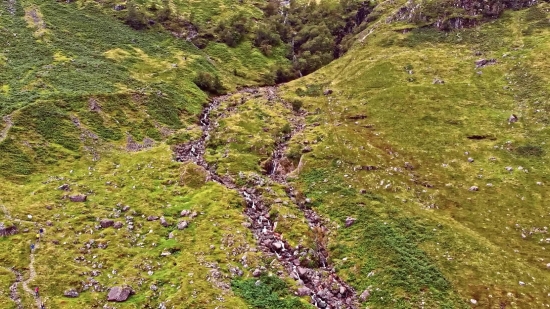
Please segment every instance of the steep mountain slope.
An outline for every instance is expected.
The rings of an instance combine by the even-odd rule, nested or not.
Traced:
[[[548,244],[548,128],[550,7],[547,3],[521,2],[386,1],[378,3],[355,1],[290,2],[234,1],[42,2],[4,1],[0,17],[0,116],[4,117],[0,129],[0,247],[0,308],[33,308],[37,300],[22,287],[39,287],[47,308],[461,308],[547,308],[550,278]],[[133,292],[126,302],[107,302],[111,287],[129,285]],[[253,88],[312,72],[308,76],[277,87]],[[346,54],[316,72],[318,68],[349,48]],[[279,34],[280,42],[265,34]],[[229,95],[209,98],[228,91]]]

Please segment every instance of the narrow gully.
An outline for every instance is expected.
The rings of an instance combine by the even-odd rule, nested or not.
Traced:
[[[269,218],[270,207],[264,203],[261,195],[255,187],[238,187],[231,179],[217,174],[214,167],[208,164],[204,157],[207,142],[214,127],[215,122],[211,117],[211,113],[233,94],[213,98],[209,105],[205,107],[199,118],[199,122],[203,132],[199,139],[176,146],[174,150],[177,162],[191,161],[204,168],[207,172],[209,180],[215,181],[230,189],[238,191],[245,201],[247,206],[244,212],[250,220],[251,223],[249,227],[257,241],[259,247],[264,253],[274,255],[283,266],[289,275],[303,285],[298,292],[301,296],[310,295],[310,301],[315,307],[328,309],[345,308],[353,309],[357,308],[357,295],[353,288],[339,278],[334,269],[329,263],[327,249],[319,242],[315,251],[322,266],[318,267],[303,266],[299,258],[312,249],[299,246],[293,248],[278,234],[274,232],[275,224]],[[290,133],[285,136],[281,142],[277,143],[272,155],[272,169],[267,175],[271,180],[284,186],[289,197],[295,196],[295,190],[286,181],[284,173],[278,172],[279,161],[284,158],[284,154],[290,140],[294,134],[304,129],[303,116],[299,115],[293,122],[293,127]],[[299,205],[310,228],[325,232],[329,231],[323,225],[321,217],[311,209],[307,209],[304,205]],[[243,94],[262,94],[268,101],[277,100],[283,101],[277,96],[277,87],[266,87],[262,88],[245,88],[237,92]]]

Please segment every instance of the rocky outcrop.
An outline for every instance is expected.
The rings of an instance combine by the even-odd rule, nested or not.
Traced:
[[[85,202],[87,199],[87,195],[81,194],[76,194],[78,195],[73,195],[69,196],[69,200],[72,202]]]
[[[120,287],[122,286],[116,286],[111,288],[108,294],[107,300],[110,301],[119,302],[123,302],[127,300],[130,296],[134,294],[133,290],[130,287],[126,286]]]
[[[432,1],[410,0],[392,16],[388,18],[387,22],[394,22],[403,21],[421,25],[430,25],[444,31],[473,27],[485,21],[499,17],[504,10],[511,9],[516,10],[532,6],[539,2],[536,0],[491,0],[487,1],[481,0],[453,0],[448,2],[440,1]]]
[[[4,237],[13,235],[17,233],[18,231],[17,227],[15,225],[11,225],[7,226],[2,222],[0,222],[0,236]]]

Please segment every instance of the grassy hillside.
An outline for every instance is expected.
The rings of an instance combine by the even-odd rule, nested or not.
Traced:
[[[238,187],[256,188],[270,207],[269,220],[276,223],[274,230],[290,245],[317,249],[325,239],[309,227],[301,208],[316,210],[328,232],[329,261],[338,275],[365,297],[359,308],[536,308],[549,306],[550,259],[548,234],[549,136],[550,7],[546,2],[524,10],[506,11],[497,19],[479,17],[479,27],[443,32],[428,26],[441,18],[431,2],[422,2],[421,10],[429,19],[404,19],[401,7],[415,7],[402,1],[361,4],[355,1],[292,2],[292,10],[265,1],[109,1],[44,2],[4,1],[0,15],[0,222],[18,227],[18,234],[0,238],[0,308],[18,308],[8,288],[22,277],[16,288],[23,308],[33,308],[34,300],[22,285],[39,286],[47,308],[104,308],[109,287],[129,284],[136,293],[125,302],[106,306],[130,308],[308,308],[309,296],[296,297],[299,285],[271,253],[263,252],[251,230],[243,199],[236,190],[206,179],[210,174],[197,164],[175,162],[172,146],[197,139],[202,135],[197,119],[210,96],[245,86],[255,86],[298,77],[298,72],[314,73],[278,87],[285,100],[269,99],[269,92],[230,95],[212,115],[214,124],[204,157],[218,174],[233,180]],[[294,191],[267,176],[273,152],[287,135],[291,137],[281,168]],[[141,30],[132,29],[127,17],[133,4],[145,24]],[[243,21],[247,29],[235,44],[226,40]],[[29,249],[40,227],[46,230],[33,255]],[[282,22],[278,9],[289,15],[286,27],[268,28]],[[72,202],[68,196],[87,194],[86,202]],[[112,219],[119,227],[100,227],[103,219]],[[81,293],[76,299],[62,295],[71,288]],[[280,42],[261,35],[267,33],[280,35]],[[176,227],[183,219],[189,223],[183,230]],[[311,249],[301,260],[307,262],[314,253]],[[297,43],[290,58],[288,43]],[[197,215],[180,216],[185,209]],[[348,216],[357,220],[347,228]]]
[[[303,147],[304,140],[315,141],[312,152],[304,155],[304,169],[295,182],[314,203],[314,207],[342,226],[347,216],[357,217],[357,223],[349,228],[339,228],[332,237],[332,256],[342,275],[360,290],[371,289],[370,308],[427,306],[432,308],[474,305],[486,308],[530,308],[547,306],[550,255],[547,251],[548,181],[548,101],[550,89],[547,85],[549,28],[547,3],[522,11],[505,13],[502,18],[477,28],[448,33],[422,28],[403,33],[382,25],[344,57],[319,71],[284,87],[289,98],[298,98],[299,94],[310,93],[300,98],[310,113],[308,117],[309,128],[294,140],[296,149]],[[478,59],[496,59],[496,64],[475,68]],[[508,123],[511,114],[518,115],[518,122]],[[334,94],[323,96],[322,89],[331,89]],[[376,170],[363,170],[361,166],[375,166]]]

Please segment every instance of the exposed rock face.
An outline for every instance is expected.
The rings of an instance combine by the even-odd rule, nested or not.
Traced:
[[[3,222],[0,222],[0,236],[4,236],[2,237],[13,235],[17,233],[18,231],[16,226],[14,225],[9,226],[5,226]]]
[[[102,219],[100,222],[101,229],[102,228],[106,228],[110,227],[114,225],[114,221],[110,219]]]
[[[71,298],[75,298],[79,296],[79,293],[74,289],[69,289],[71,290],[67,290],[64,292],[64,296],[67,297]]]
[[[70,201],[73,202],[85,202],[87,199],[87,195],[81,194],[77,194],[79,195],[75,195],[69,196]]]
[[[125,286],[125,287],[116,286],[112,288],[111,288],[108,294],[108,298],[107,299],[108,301],[123,302],[127,300],[132,294],[134,294],[133,290],[129,287]]]
[[[387,22],[405,21],[420,24],[428,24],[445,31],[472,27],[489,20],[499,17],[504,10],[509,9],[515,10],[532,6],[538,3],[536,0],[505,0],[495,1],[473,0],[453,0],[449,2],[412,0],[407,2],[405,6],[401,7],[398,12],[388,19]]]

